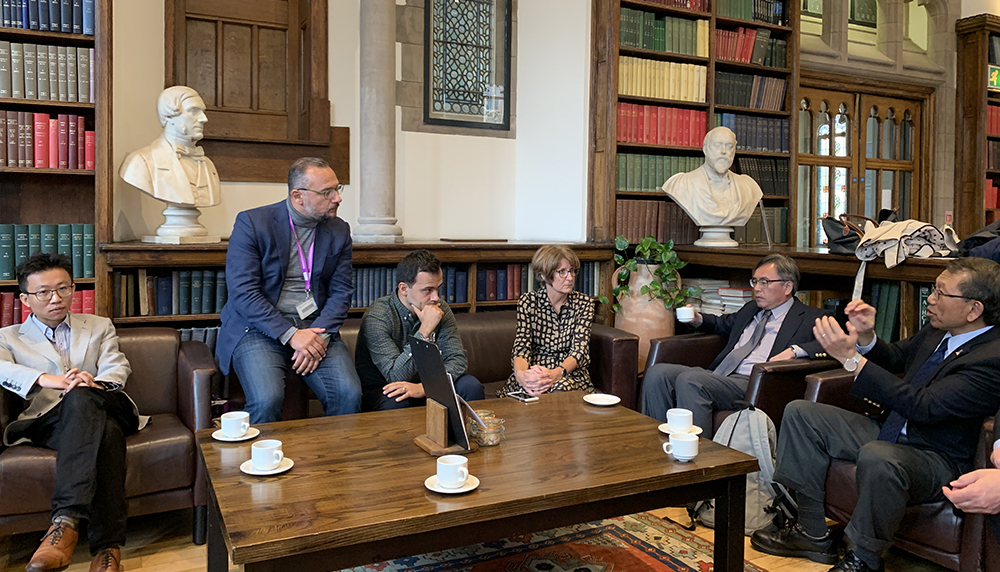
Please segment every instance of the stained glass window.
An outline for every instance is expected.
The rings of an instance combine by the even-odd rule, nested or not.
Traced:
[[[510,93],[510,37],[511,23],[510,0],[428,0],[426,11],[425,56],[425,122],[432,123],[496,129],[509,129]]]

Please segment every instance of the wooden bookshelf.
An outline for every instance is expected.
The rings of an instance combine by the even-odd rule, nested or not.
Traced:
[[[796,173],[797,89],[799,78],[799,3],[789,0],[784,3],[785,23],[779,24],[747,20],[720,15],[715,2],[706,2],[710,9],[702,11],[641,0],[594,0],[591,101],[592,111],[591,182],[588,202],[592,207],[588,222],[588,235],[597,242],[611,242],[618,233],[616,226],[617,205],[620,200],[646,200],[671,201],[664,195],[620,189],[617,173],[619,153],[679,156],[701,156],[701,141],[695,146],[670,146],[618,141],[618,103],[624,103],[706,111],[706,132],[716,126],[716,114],[723,113],[788,121],[788,152],[760,151],[737,151],[737,157],[759,157],[787,162],[787,192],[767,194],[764,199],[767,206],[788,208],[787,234],[790,244],[796,241]],[[660,62],[704,65],[707,69],[704,102],[619,94],[620,78],[619,55]],[[673,17],[708,21],[708,58],[622,45],[620,16],[622,8],[652,13],[656,18]],[[787,82],[780,112],[720,104],[716,72],[735,73],[781,79]],[[719,57],[716,39],[718,30],[736,31],[739,27],[769,31],[772,39],[784,40],[786,61],[783,67],[731,61]]]
[[[964,140],[956,145],[955,180],[954,225],[959,236],[965,237],[998,219],[997,211],[986,207],[985,186],[989,180],[993,185],[1000,186],[1000,170],[987,168],[988,142],[1000,141],[1000,135],[987,135],[987,112],[990,107],[1000,105],[1000,92],[988,90],[989,45],[992,37],[1000,37],[1000,17],[989,13],[959,20],[956,24],[957,58],[956,133],[962,134]]]
[[[95,170],[67,169],[0,168],[0,206],[0,223],[19,224],[94,224],[96,244],[109,241],[112,235],[113,175],[111,133],[112,71],[111,58],[112,0],[95,0],[95,35],[35,31],[11,28],[0,28],[0,41],[94,49],[93,75],[95,102],[88,103],[6,98],[0,99],[0,111],[36,111],[51,114],[70,114],[82,116],[87,129],[95,132]],[[75,282],[94,289],[97,314],[109,315],[110,294],[108,276],[103,258],[95,255],[95,279],[76,278]],[[0,281],[0,291],[17,291],[16,281]]]

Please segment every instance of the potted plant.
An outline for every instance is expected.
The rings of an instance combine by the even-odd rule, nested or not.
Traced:
[[[652,236],[645,237],[636,245],[630,256],[628,239],[620,235],[615,238],[615,250],[614,259],[617,266],[612,293],[615,299],[611,307],[616,316],[615,327],[634,333],[640,337],[639,354],[639,365],[640,371],[644,368],[650,340],[674,335],[675,326],[674,310],[686,304],[686,298],[699,296],[701,292],[698,288],[683,288],[678,270],[688,264],[679,258],[673,248],[673,240],[662,243]]]

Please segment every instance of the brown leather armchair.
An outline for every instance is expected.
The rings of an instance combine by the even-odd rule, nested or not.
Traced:
[[[811,373],[827,370],[840,365],[834,360],[793,359],[785,361],[756,364],[752,370],[745,396],[745,401],[766,413],[779,429],[785,406],[791,401],[802,398],[806,390],[805,376]],[[684,334],[651,340],[646,366],[646,370],[658,363],[670,363],[708,369],[718,354],[725,349],[726,339],[718,335],[706,334]],[[716,411],[713,417],[713,433],[733,411]]]
[[[148,427],[127,438],[127,465],[126,492],[129,517],[194,507],[194,543],[205,543],[207,494],[205,470],[199,459],[194,431],[210,427],[210,388],[212,377],[217,374],[214,359],[206,345],[200,342],[181,342],[178,331],[171,328],[137,328],[118,330],[120,349],[129,360],[132,370],[125,389],[143,414],[152,416]],[[56,452],[23,444],[3,449],[0,444],[0,536],[46,529],[50,523],[51,500],[55,482]],[[0,431],[21,412],[24,402],[17,395],[0,390]]]
[[[980,514],[966,514],[956,510],[948,500],[916,505],[907,508],[906,515],[896,535],[896,546],[950,569],[963,572],[977,572],[983,569],[985,548],[992,534],[985,525],[985,517]],[[806,399],[834,405],[863,414],[875,414],[881,409],[872,402],[859,399],[849,394],[854,378],[852,374],[840,369],[807,376]],[[844,461],[834,460],[828,469],[826,485],[826,512],[828,517],[846,524],[850,519],[857,501],[855,478],[857,465]],[[977,452],[975,468],[986,468],[992,444],[992,418],[984,426]],[[996,568],[996,563],[986,569]]]

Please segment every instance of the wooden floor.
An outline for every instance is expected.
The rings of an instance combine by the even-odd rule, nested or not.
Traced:
[[[129,542],[123,551],[123,567],[130,572],[190,572],[206,570],[206,546],[195,546],[191,541],[191,510],[129,519]],[[774,557],[760,553],[752,549],[747,537],[746,544],[746,559],[770,572],[825,572],[830,567],[802,559]],[[10,546],[10,560],[3,572],[23,571],[37,545],[42,533],[18,535],[12,538]],[[947,572],[944,568],[901,551],[893,550],[886,559],[886,572]],[[88,572],[90,559],[89,552],[85,545],[81,543],[67,572]],[[682,508],[669,508],[653,512],[658,516],[670,518],[678,522],[686,522],[686,511]],[[713,540],[713,530],[699,526],[696,533],[707,540]]]

